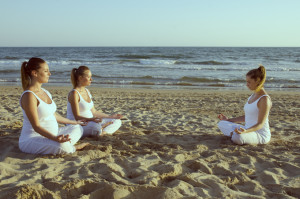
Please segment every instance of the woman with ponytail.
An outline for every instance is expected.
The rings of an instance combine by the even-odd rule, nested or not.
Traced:
[[[78,68],[73,68],[71,72],[71,81],[73,85],[73,88],[70,92],[68,96],[67,111],[67,118],[72,119],[80,120],[84,120],[88,122],[87,126],[83,126],[83,137],[91,136],[96,137],[101,136],[105,134],[112,134],[116,132],[120,128],[122,115],[118,114],[109,115],[95,109],[93,101],[92,96],[89,91],[86,87],[90,85],[92,81],[92,74],[90,70],[87,66],[81,66]]]
[[[225,116],[223,114],[219,114],[218,117],[221,120],[218,124],[219,129],[222,131],[225,136],[229,136],[233,142],[240,145],[247,144],[265,144],[269,142],[271,137],[269,126],[268,116],[272,105],[271,99],[263,87],[266,79],[266,73],[265,68],[261,65],[259,68],[251,70],[246,74],[247,87],[254,92],[248,99],[244,107],[245,115],[238,117],[229,119]],[[241,123],[245,121],[245,126],[235,123]]]
[[[83,148],[88,144],[84,143],[75,146],[76,142],[80,139],[83,133],[83,128],[78,124],[85,124],[81,121],[70,120],[59,115],[56,111],[56,105],[52,99],[51,94],[46,89],[42,88],[42,83],[47,83],[51,74],[47,63],[43,59],[37,58],[32,58],[27,62],[23,62],[21,69],[22,86],[24,90],[20,99],[20,103],[23,113],[23,125],[19,141],[19,146],[20,150],[26,153],[37,154],[55,154],[72,153]],[[59,128],[57,123],[68,124],[73,124],[68,126]]]

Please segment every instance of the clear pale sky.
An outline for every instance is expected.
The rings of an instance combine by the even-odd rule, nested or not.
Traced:
[[[50,1],[38,0],[0,0],[0,46],[131,46],[283,46],[300,47],[300,0],[169,0],[91,0],[54,0]]]

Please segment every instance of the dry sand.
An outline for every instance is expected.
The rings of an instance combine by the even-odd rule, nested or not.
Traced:
[[[228,137],[224,137],[217,128],[217,115],[220,111],[229,116],[238,116],[243,114],[243,105],[251,93],[247,91],[158,90],[136,89],[116,89],[90,88],[93,95],[96,108],[108,113],[120,113],[126,116],[121,129],[112,136],[105,136],[98,140],[87,138],[80,142],[88,142],[92,145],[84,150],[68,155],[34,155],[22,153],[18,147],[18,139],[22,125],[22,112],[19,106],[19,98],[22,91],[20,87],[12,86],[0,86],[1,95],[0,124],[0,198],[122,198],[153,199],[168,198],[172,199],[185,198],[300,198],[300,123],[299,119],[300,97],[300,92],[270,92],[273,104],[270,116],[270,123],[272,134],[271,142],[267,145],[245,146],[239,146],[232,143]],[[45,87],[51,92],[56,103],[60,114],[66,116],[66,96],[71,87]]]

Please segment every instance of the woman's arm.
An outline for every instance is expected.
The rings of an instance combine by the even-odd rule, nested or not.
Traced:
[[[96,118],[108,118],[117,119],[121,119],[123,116],[121,114],[117,114],[109,115],[104,113],[100,111],[97,111],[93,106],[92,110],[93,116]]]
[[[66,137],[62,136],[55,136],[48,131],[42,127],[41,127],[39,122],[37,110],[38,102],[37,98],[32,93],[28,92],[24,94],[21,99],[21,105],[32,126],[35,131],[36,132],[45,137],[54,141],[61,142],[61,143],[64,142],[71,140],[70,139],[68,135]]]
[[[245,122],[245,115],[239,117],[228,119],[227,121],[236,123],[240,123]]]
[[[258,119],[256,124],[247,129],[245,129],[241,128],[240,130],[238,129],[235,130],[235,132],[240,133],[238,134],[245,133],[256,131],[262,128],[265,122],[271,108],[272,104],[271,99],[270,101],[269,97],[262,97],[259,101],[257,105],[257,106],[259,110]]]
[[[83,124],[82,121],[71,120],[61,116],[60,114],[56,113],[55,112],[55,117],[58,123],[65,124],[72,124],[74,125],[79,124]]]
[[[239,117],[233,118],[228,119],[226,116],[221,113],[221,114],[218,115],[218,118],[221,120],[223,120],[236,123],[240,123],[245,122],[245,115]]]
[[[92,110],[91,110],[94,117],[103,118],[109,118],[109,115],[101,112],[102,111],[97,111],[93,106]]]

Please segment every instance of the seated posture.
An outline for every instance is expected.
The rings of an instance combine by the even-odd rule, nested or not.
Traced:
[[[238,117],[229,119],[221,113],[217,116],[221,120],[218,124],[219,129],[223,132],[223,134],[230,137],[233,142],[240,145],[247,144],[265,144],[269,142],[271,137],[269,126],[268,116],[272,105],[271,99],[263,87],[266,77],[266,72],[264,67],[260,66],[259,68],[255,69],[249,71],[246,76],[247,86],[250,90],[254,92],[248,99],[244,107],[245,115]],[[240,123],[245,121],[245,126],[235,123]]]
[[[109,115],[96,110],[93,102],[92,97],[89,91],[86,87],[90,85],[92,80],[92,74],[90,70],[87,66],[80,66],[78,69],[73,67],[71,74],[71,81],[73,85],[73,89],[70,92],[68,96],[67,113],[67,118],[72,119],[80,120],[84,120],[88,122],[86,126],[83,126],[83,137],[91,136],[94,137],[101,136],[105,134],[112,134],[120,128],[122,115],[119,114]]]
[[[20,105],[22,109],[24,121],[19,141],[19,147],[21,151],[33,154],[59,154],[72,153],[89,145],[86,143],[75,145],[77,141],[81,138],[83,131],[82,126],[81,128],[82,121],[76,121],[65,118],[56,113],[56,105],[52,99],[51,93],[41,87],[43,83],[47,83],[50,76],[50,73],[48,65],[45,61],[39,58],[32,58],[27,62],[23,62],[21,68],[22,86],[24,90],[20,99]],[[65,124],[73,124],[68,126],[60,128],[58,126],[58,122]]]

